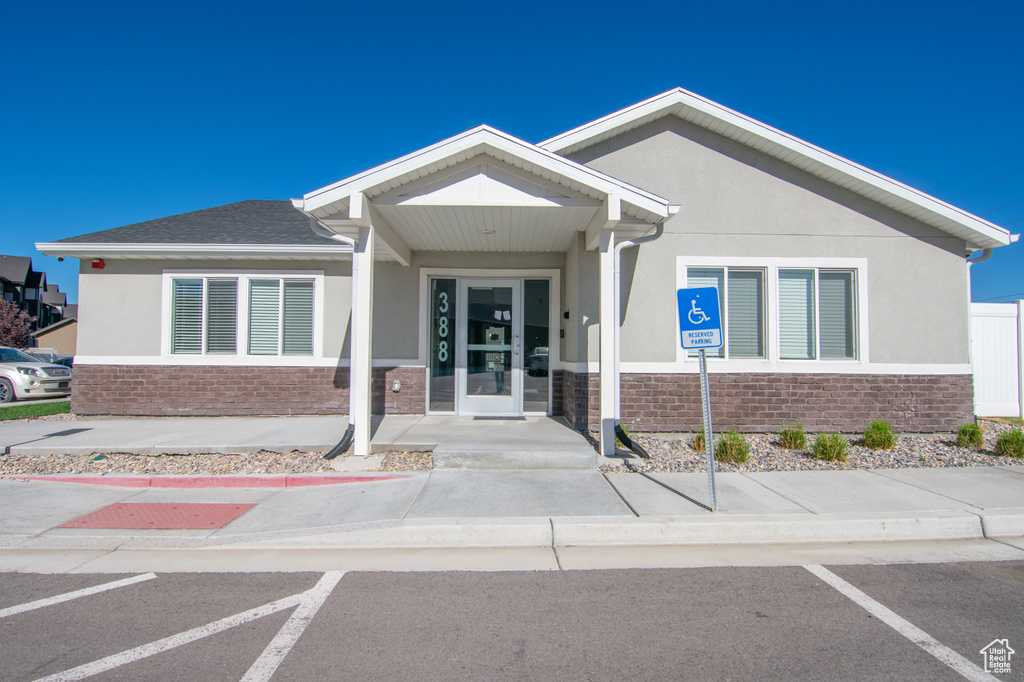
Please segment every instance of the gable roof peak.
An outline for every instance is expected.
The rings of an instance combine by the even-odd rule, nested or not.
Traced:
[[[969,251],[992,248],[1008,244],[1015,239],[1008,230],[891,178],[682,88],[675,88],[544,141],[537,146],[553,153],[568,155],[670,115],[757,150],[829,182],[964,240]]]

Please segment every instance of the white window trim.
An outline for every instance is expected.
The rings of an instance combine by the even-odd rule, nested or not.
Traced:
[[[199,365],[276,366],[319,366],[323,358],[324,317],[324,274],[322,270],[273,270],[263,271],[247,269],[187,270],[169,269],[162,272],[161,318],[161,358],[164,364]],[[248,283],[249,279],[312,279],[314,288],[313,355],[282,355],[280,346],[278,355],[249,355],[248,350]],[[189,278],[204,279],[204,293],[202,326],[203,334],[203,354],[171,354],[172,279],[185,279]],[[236,346],[236,354],[205,353],[206,305],[206,279],[238,279]]]
[[[766,359],[708,357],[709,362],[742,367],[742,372],[849,372],[855,367],[869,364],[868,293],[868,262],[866,258],[817,258],[703,257],[678,256],[676,263],[676,288],[687,288],[687,268],[692,267],[711,268],[715,267],[761,269],[766,272],[766,314],[765,325]],[[843,359],[785,360],[780,358],[780,343],[778,326],[779,304],[778,274],[780,269],[851,270],[855,273],[857,337],[857,359]],[[676,342],[676,366],[697,365],[700,358],[689,356],[679,341],[677,330]],[[818,314],[816,290],[816,319]],[[821,331],[816,327],[816,338]],[[679,329],[677,319],[675,329]]]

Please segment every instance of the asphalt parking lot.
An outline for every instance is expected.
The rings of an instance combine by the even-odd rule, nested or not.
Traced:
[[[981,649],[998,638],[1019,650],[1024,643],[1024,562],[974,562],[936,564],[538,572],[328,573],[0,574],[0,679],[9,680],[132,679],[273,680],[372,679],[831,679],[1022,679],[1024,666],[1014,659],[1010,675],[986,676]],[[868,599],[853,598],[821,579],[823,574],[862,592]],[[880,606],[892,616],[870,611]]]

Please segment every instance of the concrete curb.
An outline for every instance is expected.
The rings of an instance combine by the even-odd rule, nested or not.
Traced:
[[[754,545],[853,542],[935,541],[947,540],[984,539],[983,520],[976,512],[937,511],[924,514],[852,514],[792,515],[641,519],[615,517],[565,518],[447,518],[373,522],[305,530],[292,530],[233,535],[197,531],[158,535],[107,534],[63,531],[30,537],[9,535],[0,539],[0,547],[11,549],[245,549],[249,550],[406,549],[669,546],[678,545]],[[1024,511],[1018,509],[991,515],[988,522],[992,532],[1013,536],[1024,524]]]
[[[987,510],[979,514],[986,538],[1024,537],[1024,508],[1010,508],[1008,509],[997,509]]]
[[[696,545],[715,544],[756,544],[973,539],[984,537],[978,515],[967,512],[937,511],[926,514],[819,514],[811,516],[791,514],[685,518],[644,518],[623,522],[609,519],[602,523],[576,519],[552,519],[554,546]]]

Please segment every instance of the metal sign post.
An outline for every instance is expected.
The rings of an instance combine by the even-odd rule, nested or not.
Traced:
[[[700,367],[700,376],[702,403],[703,409],[704,439],[707,462],[707,469],[710,503],[712,511],[717,511],[715,476],[715,456],[710,404],[709,390],[707,374],[706,349],[701,347],[699,351]]]
[[[679,289],[677,293],[681,341],[683,349],[699,349],[700,376],[703,416],[705,450],[706,454],[710,503],[712,511],[717,511],[716,489],[714,475],[715,466],[714,447],[707,368],[706,349],[722,347],[722,336],[718,289],[714,287]]]

